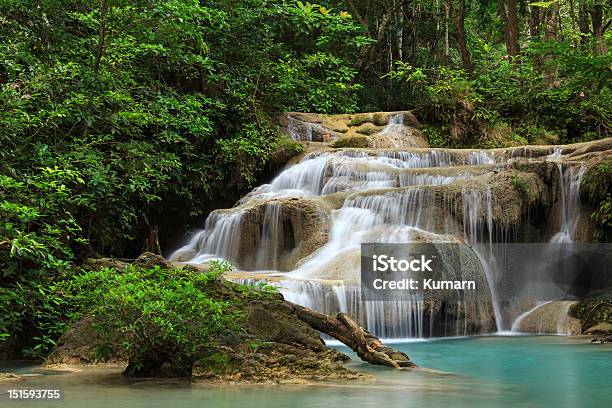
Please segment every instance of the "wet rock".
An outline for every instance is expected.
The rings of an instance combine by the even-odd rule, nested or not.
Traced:
[[[609,336],[599,337],[598,337],[592,340],[591,343],[595,344],[599,344],[612,343],[612,335],[607,335]]]
[[[154,266],[158,266],[162,268],[167,268],[171,267],[170,263],[164,258],[160,255],[155,254],[150,252],[145,252],[139,256],[133,263],[135,266],[147,269],[153,268]]]
[[[21,379],[21,377],[15,374],[11,373],[4,373],[0,372],[0,382],[7,381],[12,381]]]
[[[260,358],[256,361],[249,357],[249,350],[241,350],[235,354],[219,353],[211,357],[202,359],[194,364],[192,377],[195,382],[217,382],[294,384],[301,384],[319,381],[342,381],[353,380],[370,381],[374,378],[369,375],[353,371],[342,366],[343,357],[336,351],[329,349],[318,352],[308,349],[304,349],[291,344],[267,342],[254,345]]]
[[[419,130],[420,124],[412,112],[406,111],[396,112],[376,112],[349,114],[328,115],[311,113],[289,112],[278,118],[285,131],[294,138],[303,141],[325,143],[339,142],[336,147],[364,147],[365,141],[362,136],[372,136],[368,143],[372,142],[375,147],[405,148],[410,147],[428,147],[427,140]],[[395,119],[399,118],[402,125],[395,128],[395,135],[391,138],[391,132],[385,136],[380,136],[384,129]],[[359,146],[354,145],[359,141]]]
[[[349,137],[342,137],[335,141],[332,145],[332,147],[337,148],[366,148],[370,147],[370,141],[368,137],[364,136],[351,136]]]
[[[265,202],[260,202],[243,207],[244,213],[241,222],[241,233],[236,261],[241,268],[246,270],[257,269],[290,270],[294,268],[298,261],[322,246],[327,240],[329,229],[331,208],[318,200],[299,198],[283,198]],[[265,231],[261,231],[265,218],[270,228]]]
[[[610,323],[599,323],[584,331],[584,334],[590,335],[599,336],[605,335],[612,336],[612,324]]]
[[[429,147],[427,139],[423,133],[419,129],[402,125],[394,126],[382,129],[378,132],[370,136],[370,146],[379,149],[396,149],[419,148],[424,148]]]
[[[570,308],[577,302],[567,301],[553,301],[534,309],[533,311],[516,322],[513,330],[524,333],[547,334],[580,334],[581,328],[581,323],[579,319],[572,317],[569,313]]]

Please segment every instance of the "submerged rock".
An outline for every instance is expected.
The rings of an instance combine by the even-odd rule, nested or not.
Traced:
[[[581,328],[581,323],[579,319],[572,317],[569,313],[570,308],[577,302],[569,301],[552,301],[534,308],[523,316],[519,317],[512,327],[513,331],[525,333],[544,334],[564,334],[573,335],[580,334]]]
[[[4,373],[0,372],[0,382],[5,381],[12,381],[21,379],[21,377],[15,374],[11,373]]]

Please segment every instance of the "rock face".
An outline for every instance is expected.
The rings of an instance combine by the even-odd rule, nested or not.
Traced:
[[[189,261],[196,257],[218,254],[220,250],[226,259],[231,259],[237,267],[243,270],[276,270],[285,271],[293,269],[298,261],[316,250],[327,241],[331,207],[325,201],[306,198],[287,197],[264,201],[256,199],[228,210],[215,211],[209,219],[207,228],[188,245],[172,255],[172,260],[180,262]]]
[[[239,264],[248,269],[262,269],[269,268],[275,270],[287,271],[293,269],[298,261],[313,252],[320,247],[327,241],[329,228],[330,208],[318,201],[301,198],[284,198],[254,205],[247,208],[242,222],[239,255]],[[266,229],[262,231],[262,225]]]

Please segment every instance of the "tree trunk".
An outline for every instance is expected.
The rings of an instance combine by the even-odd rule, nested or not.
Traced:
[[[444,47],[444,65],[448,65],[449,63],[449,8],[448,0],[447,1],[445,5],[445,30],[444,34],[445,38]]]
[[[509,56],[513,57],[518,55],[520,50],[519,46],[518,21],[517,0],[498,0],[498,9],[503,25],[503,30],[507,51]]]
[[[548,40],[557,40],[558,14],[559,10],[557,1],[551,5],[547,11],[546,20],[546,25],[545,38]]]
[[[150,228],[149,233],[146,239],[142,249],[141,253],[149,252],[157,255],[161,255],[161,251],[159,242],[158,233],[158,227],[157,226]]]
[[[287,302],[292,306],[298,318],[306,323],[313,328],[319,331],[335,338],[353,350],[362,360],[375,365],[382,365],[395,368],[407,368],[416,367],[416,365],[410,361],[409,357],[405,354],[387,347],[376,337],[371,334],[360,326],[346,314],[340,313],[335,317],[330,316],[320,313],[299,305]]]
[[[576,20],[575,5],[574,0],[569,0],[570,14],[571,23],[572,31],[572,41],[574,48],[578,48],[578,44],[576,38],[575,39],[576,27],[577,23]]]
[[[371,59],[371,55],[375,45],[380,43],[384,38],[387,27],[396,11],[403,6],[405,0],[400,0],[386,11],[382,16],[379,22],[378,22],[376,31],[372,37],[377,41],[366,46],[360,54],[355,64],[358,72],[363,72],[371,65],[367,62]]]
[[[589,24],[589,17],[584,4],[585,0],[581,0],[579,4],[578,17],[578,24],[581,35],[581,45],[587,45],[589,42],[590,29]]]
[[[98,36],[98,40],[93,69],[93,83],[97,82],[101,62],[105,49],[106,27],[106,12],[107,7],[106,0],[99,0]],[[82,125],[82,134],[83,138],[87,138],[89,132],[90,124],[89,122],[92,115],[93,107],[93,95],[90,94],[89,100],[86,112],[86,116],[83,120]],[[94,90],[89,90],[91,94]]]
[[[455,7],[454,0],[449,0],[449,7],[453,17],[457,41],[464,69],[470,77],[473,71],[470,53],[467,44],[464,22],[465,16],[465,0],[460,0],[460,6],[458,12]]]
[[[597,55],[601,55],[607,53],[607,48],[604,41],[603,36],[604,32],[603,19],[603,6],[600,4],[596,4],[588,11],[591,17],[594,40],[595,40],[594,49],[594,53]]]
[[[547,9],[546,14],[545,35],[545,39],[550,41],[553,40],[557,40],[557,30],[558,8],[558,3],[555,2]],[[544,58],[545,64],[544,81],[548,86],[552,86],[554,82],[556,74],[554,67],[551,66],[552,56],[548,55]]]
[[[530,11],[528,23],[529,25],[530,36],[532,40],[538,39],[540,35],[540,11],[541,13],[540,7],[532,6],[529,7]]]
[[[508,11],[507,19],[508,21],[509,43],[511,47],[508,51],[510,55],[515,56],[519,54],[520,50],[519,46],[518,15],[517,0],[507,0],[508,8],[507,13]]]

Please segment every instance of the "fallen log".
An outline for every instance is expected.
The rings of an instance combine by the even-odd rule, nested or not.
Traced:
[[[386,346],[375,336],[364,329],[349,316],[344,313],[338,313],[336,317],[326,315],[296,304],[288,302],[293,308],[297,317],[304,322],[313,328],[338,340],[353,350],[362,360],[375,365],[383,365],[399,369],[402,368],[411,368],[418,367],[409,358],[405,353],[398,351]]]

